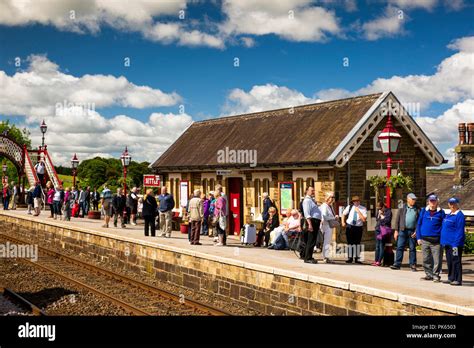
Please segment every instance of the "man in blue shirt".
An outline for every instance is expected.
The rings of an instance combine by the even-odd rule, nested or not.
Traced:
[[[175,206],[175,202],[173,196],[167,193],[167,189],[165,185],[161,189],[161,193],[158,197],[159,205],[159,214],[160,232],[159,236],[164,237],[171,237],[172,225],[172,210]]]
[[[459,286],[462,285],[462,255],[465,239],[465,217],[463,213],[459,208],[459,200],[454,197],[448,200],[448,205],[451,211],[448,215],[447,213],[442,223],[441,238],[441,245],[443,245],[446,251],[446,256],[448,268],[448,279],[445,283],[455,286]]]
[[[306,228],[303,235],[306,245],[304,258],[304,262],[307,263],[316,264],[317,262],[313,257],[313,251],[316,244],[317,236],[321,222],[321,212],[318,207],[314,200],[314,195],[315,191],[313,187],[309,186],[306,191],[306,195],[303,201],[303,213],[306,220]]]
[[[418,220],[416,232],[417,240],[418,244],[422,246],[423,262],[423,266],[426,276],[420,279],[436,282],[440,282],[440,274],[442,266],[442,251],[440,242],[440,238],[442,223],[446,213],[439,207],[438,197],[433,194],[428,197],[428,206],[420,211],[420,215]]]

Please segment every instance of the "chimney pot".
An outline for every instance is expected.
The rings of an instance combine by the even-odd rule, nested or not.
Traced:
[[[474,123],[468,123],[467,126],[467,144],[472,145],[474,145]]]
[[[464,123],[459,123],[458,127],[459,135],[459,145],[463,145],[466,144],[466,124]]]

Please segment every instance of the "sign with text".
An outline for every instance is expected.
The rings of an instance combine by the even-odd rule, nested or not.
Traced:
[[[143,178],[143,186],[146,187],[159,187],[161,186],[161,182],[160,177],[159,175],[144,175]]]

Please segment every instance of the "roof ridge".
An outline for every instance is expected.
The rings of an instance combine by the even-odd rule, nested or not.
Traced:
[[[374,96],[380,97],[384,92],[380,92],[378,93],[374,93],[366,95],[357,96],[339,99],[324,101],[315,103],[298,105],[296,106],[292,106],[275,109],[265,110],[248,113],[241,114],[228,116],[223,116],[215,118],[197,121],[193,122],[193,125],[198,124],[202,124],[219,121],[223,121],[231,119],[246,117],[255,117],[260,114],[274,112],[283,110],[291,108],[298,109],[314,106],[320,106],[326,104],[334,103],[349,100],[355,99],[359,99],[371,97],[376,97]]]

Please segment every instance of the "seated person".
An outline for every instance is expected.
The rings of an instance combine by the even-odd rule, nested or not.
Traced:
[[[300,213],[295,209],[291,209],[293,210],[287,209],[287,218],[285,218],[282,224],[278,228],[274,229],[273,242],[269,247],[269,249],[275,249],[275,243],[280,236],[282,237],[285,243],[285,248],[286,250],[289,246],[288,236],[301,231],[301,220]]]

